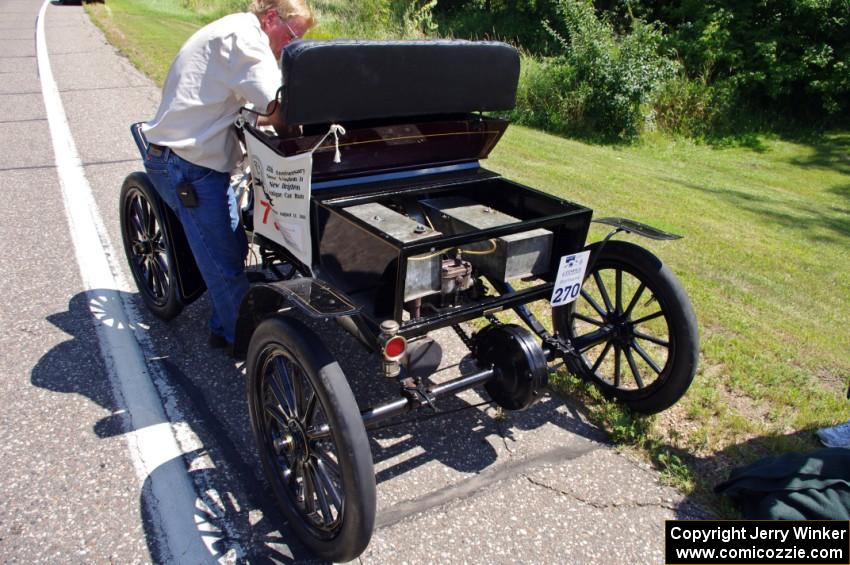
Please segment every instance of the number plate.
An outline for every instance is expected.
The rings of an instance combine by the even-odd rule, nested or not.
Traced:
[[[590,253],[590,251],[583,251],[578,253],[562,257],[559,267],[552,296],[550,302],[553,307],[562,306],[570,303],[576,300],[580,293]]]

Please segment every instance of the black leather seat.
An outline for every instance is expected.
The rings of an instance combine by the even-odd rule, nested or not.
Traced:
[[[282,109],[285,124],[343,123],[380,118],[508,110],[514,108],[520,64],[516,49],[501,42],[474,42],[458,40],[414,41],[360,41],[350,40],[316,41],[296,41],[286,47],[282,55],[283,90]]]

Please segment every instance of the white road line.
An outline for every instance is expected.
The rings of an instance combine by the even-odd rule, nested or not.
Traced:
[[[79,158],[49,61],[44,28],[45,12],[51,0],[45,0],[38,14],[36,39],[38,68],[62,195],[80,272],[96,324],[100,347],[118,404],[125,410],[129,424],[126,436],[131,457],[141,485],[146,493],[156,531],[154,540],[166,561],[203,563],[215,561],[211,552],[211,531],[216,528],[200,518],[198,495],[187,473],[182,451],[146,364],[142,349],[134,333],[138,326],[135,314],[122,299],[122,290],[126,295],[127,287]]]

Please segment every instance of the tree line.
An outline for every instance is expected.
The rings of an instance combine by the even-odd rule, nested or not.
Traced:
[[[516,120],[567,133],[632,138],[651,127],[693,137],[737,129],[757,120],[775,123],[846,124],[850,103],[850,0],[441,0],[434,2],[391,0],[391,5],[417,6],[432,5],[435,33],[456,37],[501,39],[514,43],[525,52],[525,68]]]

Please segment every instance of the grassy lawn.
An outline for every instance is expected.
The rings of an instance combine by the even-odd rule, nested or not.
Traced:
[[[595,398],[567,375],[557,380],[562,389],[587,399],[588,410],[606,425],[616,439],[641,446],[676,484],[711,502],[708,487],[727,476],[731,467],[770,453],[815,448],[813,429],[847,420],[850,406],[844,398],[850,376],[850,201],[850,133],[836,133],[806,137],[757,136],[744,145],[721,147],[657,137],[629,147],[589,145],[521,127],[511,127],[486,165],[508,177],[593,208],[597,216],[625,216],[686,236],[679,242],[635,241],[650,248],[674,269],[688,290],[698,316],[702,345],[699,373],[688,394],[677,406],[653,418],[636,418]],[[174,53],[193,30],[218,14],[213,10],[200,15],[166,1],[110,0],[106,5],[90,5],[87,10],[114,43],[141,69],[161,84]],[[342,27],[330,11],[336,2],[324,1],[328,17],[313,34],[317,37],[335,36]],[[593,239],[603,237],[606,231],[594,226]]]
[[[171,62],[179,49],[192,33],[205,24],[226,14],[246,9],[249,0],[109,0],[108,2],[85,5],[92,20],[105,34],[110,42],[138,68],[161,86],[164,81]],[[307,38],[322,39],[346,35],[346,25],[349,33],[362,38],[369,23],[352,21],[350,26],[342,23],[351,17],[351,10],[337,0],[318,0],[311,3],[318,16],[318,25],[307,34]],[[351,32],[352,24],[360,33]],[[385,34],[369,34],[375,38]]]
[[[805,140],[759,139],[758,147],[720,149],[679,140],[653,139],[632,147],[593,146],[513,126],[494,152],[488,165],[509,177],[592,207],[598,216],[623,215],[687,236],[678,242],[643,242],[674,269],[690,294],[698,317],[702,344],[699,372],[688,394],[677,406],[650,420],[635,422],[608,407],[597,411],[610,425],[624,426],[623,439],[649,443],[663,467],[679,460],[689,471],[684,478],[705,493],[705,487],[725,477],[730,467],[772,452],[815,448],[813,429],[848,419],[850,406],[844,398],[850,376],[850,329],[845,325],[850,311],[850,136],[844,132]],[[596,239],[606,232],[594,227]]]
[[[165,0],[144,1],[134,0],[110,0],[102,4],[88,4],[86,8],[94,23],[103,30],[109,41],[119,49],[134,65],[160,85],[163,83],[171,62],[182,44],[194,31],[212,19],[217,13],[194,12],[184,8],[177,2]]]

